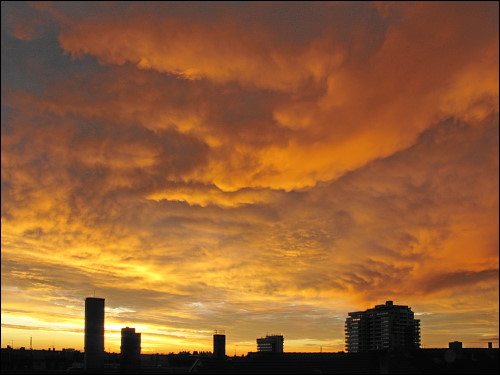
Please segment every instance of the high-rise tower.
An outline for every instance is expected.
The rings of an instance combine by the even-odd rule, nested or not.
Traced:
[[[350,312],[345,324],[346,340],[346,348],[348,352],[361,352],[373,350],[388,350],[393,351],[417,349],[420,347],[420,320],[414,318],[414,313],[408,306],[394,305],[392,301],[387,301],[385,305],[377,305],[373,308],[365,311]]]
[[[221,330],[216,330],[214,331],[213,340],[213,349],[214,357],[219,358],[224,358],[226,354],[225,355],[225,350],[226,340],[225,331]]]
[[[104,365],[104,310],[105,300],[102,298],[88,297],[85,301],[85,369],[89,372],[102,372]]]

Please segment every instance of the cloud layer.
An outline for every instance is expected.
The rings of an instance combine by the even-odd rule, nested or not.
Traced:
[[[343,322],[348,311],[367,308],[389,299],[422,312],[423,342],[439,347],[456,338],[471,344],[498,331],[498,277],[498,3],[489,3],[157,3],[127,2],[78,4],[47,2],[3,4],[2,33],[2,106],[2,312],[7,318],[2,346],[25,328],[81,332],[83,299],[95,290],[107,300],[110,331],[116,336],[121,324],[136,325],[145,337],[144,351],[172,351],[192,345],[209,350],[211,329],[225,329],[239,352],[254,350],[254,338],[267,332],[283,331],[293,350],[311,350],[312,345],[343,349]]]

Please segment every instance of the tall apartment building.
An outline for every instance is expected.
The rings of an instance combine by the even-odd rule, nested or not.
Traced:
[[[257,338],[257,348],[258,352],[266,352],[279,353],[283,353],[284,345],[284,337],[281,335],[266,335],[266,338]]]
[[[383,305],[377,305],[373,308],[364,311],[350,312],[345,324],[346,344],[346,350],[349,352],[363,352],[373,350],[385,350],[394,351],[416,349],[420,347],[420,320],[414,318],[414,313],[408,306],[394,305],[392,301],[388,301]]]
[[[105,300],[102,298],[89,297],[85,299],[85,339],[84,343],[85,357],[85,368],[87,372],[99,372],[103,371],[104,365],[104,308]]]

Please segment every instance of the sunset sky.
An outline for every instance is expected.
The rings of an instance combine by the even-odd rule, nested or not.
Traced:
[[[388,300],[411,307],[421,321],[422,344],[426,347],[447,347],[449,341],[462,341],[465,347],[498,347],[499,237],[499,2],[43,2],[2,2],[2,128],[1,145],[2,253],[1,346],[28,347],[32,336],[34,349],[53,347],[83,349],[84,298],[95,295],[106,299],[106,350],[119,352],[121,327],[130,326],[142,333],[142,353],[212,350],[212,330],[226,330],[228,355],[256,350],[255,339],[275,332],[285,335],[285,351],[344,351],[344,324],[348,312],[367,309]]]

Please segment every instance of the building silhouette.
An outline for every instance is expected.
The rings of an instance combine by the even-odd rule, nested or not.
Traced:
[[[104,310],[105,300],[102,298],[89,297],[85,299],[85,341],[84,345],[85,355],[85,369],[89,372],[99,372],[103,370],[104,366]]]
[[[284,337],[281,335],[266,335],[266,338],[257,338],[257,351],[260,352],[283,353],[284,349]]]
[[[420,320],[414,318],[414,313],[408,306],[394,305],[392,301],[388,301],[383,305],[377,305],[373,308],[364,311],[350,312],[345,324],[346,342],[346,350],[350,353],[362,352],[374,350],[382,350],[395,351],[417,349],[420,347]]]
[[[449,342],[449,348],[455,350],[461,350],[462,348],[462,342],[456,341],[452,342]]]
[[[213,337],[213,351],[214,357],[219,358],[223,358],[226,356],[225,351],[226,340],[225,331],[221,330],[215,330]]]
[[[122,371],[129,371],[134,372],[140,369],[141,363],[141,333],[136,333],[134,328],[125,327],[121,329],[121,367]]]

